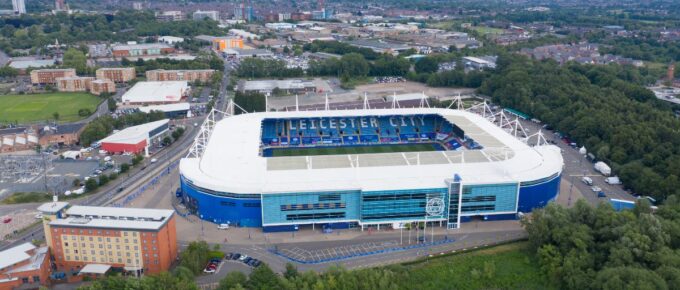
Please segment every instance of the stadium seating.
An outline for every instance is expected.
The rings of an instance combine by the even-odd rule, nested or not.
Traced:
[[[474,148],[482,147],[473,140],[463,138],[462,130],[437,114],[423,115],[368,116],[367,116],[359,117],[304,118],[292,119],[265,119],[262,123],[262,133],[261,138],[263,146],[293,146],[359,144],[386,143],[400,143],[438,141],[452,151],[461,147]]]

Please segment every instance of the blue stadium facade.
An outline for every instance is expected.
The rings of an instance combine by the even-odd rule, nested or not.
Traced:
[[[439,185],[425,188],[405,188],[397,190],[317,190],[311,189],[293,192],[255,192],[243,193],[223,192],[199,186],[182,172],[181,177],[182,200],[190,211],[203,219],[217,223],[228,223],[248,227],[261,227],[266,231],[296,230],[299,225],[312,224],[340,228],[345,227],[423,221],[441,222],[449,228],[459,228],[461,223],[475,218],[490,220],[517,218],[517,212],[528,212],[545,205],[556,198],[559,192],[561,167],[538,179],[492,182],[475,179],[466,182],[466,172],[448,172]],[[474,150],[484,148],[469,137],[463,129],[437,114],[386,115],[385,116],[308,118],[280,118],[262,117],[261,122],[261,134],[258,141],[263,149],[260,158],[269,158],[270,151],[280,147],[303,146],[307,147],[328,146],[369,146],[377,144],[397,144],[430,142],[440,144],[443,150]],[[429,203],[434,202],[444,209],[435,213],[427,211]]]

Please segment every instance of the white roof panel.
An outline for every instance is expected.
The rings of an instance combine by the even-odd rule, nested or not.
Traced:
[[[152,111],[172,112],[179,111],[188,111],[190,108],[190,104],[185,102],[181,103],[171,104],[159,105],[149,106],[139,107],[138,109],[142,112],[148,113]]]
[[[31,255],[27,254],[27,252],[37,248],[33,244],[29,243],[24,243],[9,249],[0,252],[0,257],[3,257],[0,260],[0,269],[3,269],[15,264],[25,261],[31,258]]]
[[[187,81],[151,81],[149,82],[138,82],[122,96],[122,101],[132,103],[176,102],[179,102],[189,87]]]
[[[169,119],[160,120],[136,126],[126,128],[105,138],[99,141],[101,143],[115,143],[136,144],[147,138],[149,132],[169,122]]]

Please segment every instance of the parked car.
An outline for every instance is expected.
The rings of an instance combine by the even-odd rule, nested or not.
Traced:
[[[582,180],[583,183],[589,186],[592,186],[593,184],[593,180],[589,177],[583,177]]]
[[[243,261],[248,258],[249,258],[248,256],[244,254],[243,256],[242,254],[238,260],[240,261]]]
[[[259,267],[262,263],[262,262],[258,260],[254,260],[256,261],[252,262],[252,266],[255,267]]]
[[[598,192],[598,196],[599,198],[603,198],[607,197],[604,191],[600,191]]]
[[[250,257],[248,257],[242,261],[244,263],[248,265],[249,263],[250,262],[254,259]]]
[[[229,224],[220,224],[216,227],[218,228],[216,229],[223,230],[229,229]]]
[[[241,256],[242,255],[238,253],[234,253],[231,258],[233,260],[239,260]]]
[[[210,267],[206,267],[208,268],[205,268],[203,272],[206,273],[211,274],[215,273],[216,269],[217,268]]]
[[[592,186],[591,189],[593,192],[598,192],[602,190],[600,187],[596,186]]]

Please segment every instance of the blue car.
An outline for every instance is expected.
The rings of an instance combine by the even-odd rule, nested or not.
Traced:
[[[597,195],[599,198],[603,198],[607,197],[604,191],[599,191]]]

